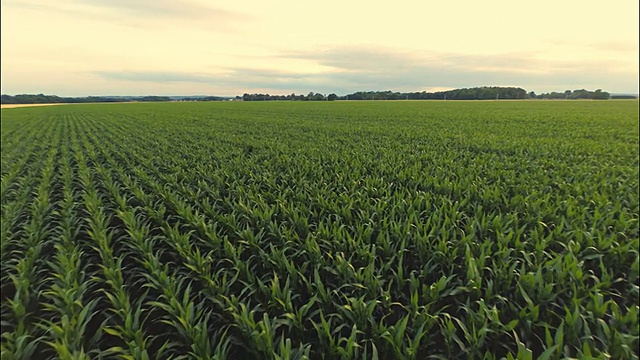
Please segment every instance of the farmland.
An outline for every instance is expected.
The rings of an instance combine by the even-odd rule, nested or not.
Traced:
[[[2,358],[226,359],[317,359],[594,358],[638,359],[639,332],[639,146],[637,101],[319,102],[104,104],[2,109],[1,137],[2,165],[1,284]]]

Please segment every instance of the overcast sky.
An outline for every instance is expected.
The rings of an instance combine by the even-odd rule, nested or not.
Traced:
[[[317,92],[342,94],[363,90],[428,91],[477,86],[516,86],[539,92],[600,88],[613,93],[638,93],[638,0],[599,1],[549,0],[524,1],[472,0],[444,1],[336,1],[332,0],[310,1],[91,0],[1,0],[1,90],[3,94],[40,93],[68,96],[104,95],[240,95],[245,92],[280,94]]]

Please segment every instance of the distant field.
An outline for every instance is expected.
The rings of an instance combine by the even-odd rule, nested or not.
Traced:
[[[1,282],[2,358],[95,358],[99,357],[233,359],[362,359],[639,358],[639,147],[638,102],[634,101],[558,101],[236,102],[105,104],[4,109],[1,118],[2,203]]]

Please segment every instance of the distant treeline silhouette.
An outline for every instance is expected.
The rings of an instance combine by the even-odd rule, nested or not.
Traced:
[[[328,95],[311,92],[306,96],[301,94],[279,95],[264,94],[256,93],[252,94],[246,93],[242,96],[237,96],[236,100],[253,101],[272,101],[276,100],[315,101],[354,100],[493,100],[516,99],[590,99],[605,100],[611,97],[610,93],[600,90],[590,91],[582,89],[578,90],[568,90],[562,93],[554,92],[537,95],[533,91],[529,92],[521,88],[511,87],[474,87],[435,92],[404,92],[382,91],[361,91],[341,96],[332,93]]]
[[[524,89],[511,87],[477,87],[475,88],[467,88],[436,92],[411,92],[375,91],[361,91],[341,96],[335,94],[323,95],[325,94],[311,92],[307,95],[297,94],[293,93],[289,95],[251,94],[246,93],[241,97],[235,97],[246,101],[262,101],[285,100],[308,101],[358,100],[480,100],[503,99],[524,99],[528,97],[528,93]]]
[[[174,97],[166,96],[99,96],[77,97],[62,97],[54,95],[35,94],[22,94],[13,96],[4,94],[1,97],[1,104],[30,104],[53,103],[92,103],[115,102],[155,102],[178,101],[220,101],[230,99],[225,97],[211,96],[178,96]]]
[[[99,97],[95,97],[91,96],[87,97],[60,97],[55,95],[33,94],[23,94],[12,96],[3,94],[1,97],[1,104],[28,104],[51,103],[78,103],[101,102],[112,102],[123,101],[115,98]]]
[[[328,95],[310,92],[306,95],[293,93],[288,95],[252,94],[246,93],[241,96],[236,96],[234,100],[255,101],[323,101],[346,100],[494,100],[517,99],[583,99],[604,100],[612,98],[617,99],[633,99],[638,97],[634,95],[613,95],[600,89],[593,91],[582,89],[572,91],[544,93],[537,95],[533,91],[529,92],[521,88],[513,87],[495,87],[484,87],[464,88],[445,91],[431,92],[425,92],[361,91],[341,96],[332,93]],[[99,96],[77,97],[60,97],[55,95],[33,94],[8,95],[4,94],[1,97],[1,104],[72,103],[125,102],[202,101],[215,101],[230,100],[230,98],[215,96],[172,96]]]
[[[536,98],[545,99],[582,99],[605,100],[611,98],[610,92],[603,92],[600,88],[594,91],[590,91],[583,89],[578,90],[567,90],[562,93],[557,92],[545,93],[536,96]]]
[[[353,93],[345,96],[344,99],[353,100],[451,100],[484,100],[507,99],[524,99],[528,97],[527,91],[521,88],[509,87],[475,87],[473,88],[466,88],[435,92],[410,92],[406,93],[386,91],[382,92],[377,91],[361,92]]]

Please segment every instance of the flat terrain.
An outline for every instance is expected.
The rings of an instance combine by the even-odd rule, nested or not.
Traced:
[[[2,357],[13,358],[89,358],[120,356],[139,359],[175,357],[233,359],[327,358],[331,359],[494,358],[638,358],[639,279],[639,146],[637,101],[570,102],[522,101],[460,102],[421,101],[373,102],[255,102],[100,104],[1,110],[2,182],[1,274]]]

